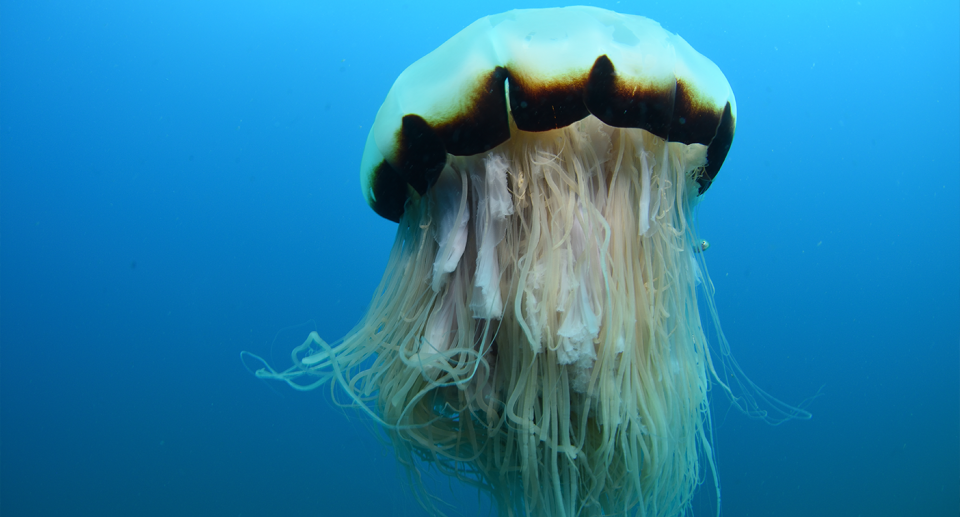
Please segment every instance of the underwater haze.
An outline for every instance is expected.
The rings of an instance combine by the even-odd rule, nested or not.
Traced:
[[[363,315],[386,264],[397,226],[369,210],[359,188],[359,165],[368,130],[390,86],[402,70],[480,17],[516,8],[555,6],[539,2],[50,1],[0,2],[0,513],[5,516],[424,516],[406,475],[368,416],[332,404],[329,388],[304,393],[255,377],[239,355],[248,350],[283,368],[311,330],[331,342],[345,335]],[[757,385],[787,403],[802,404],[814,417],[771,426],[738,412],[717,388],[710,394],[724,516],[939,516],[960,514],[960,7],[956,1],[623,2],[593,5],[654,19],[718,65],[737,95],[738,123],[733,146],[697,214],[722,325],[738,363]],[[492,515],[496,510],[473,489],[429,471],[425,481],[449,515]],[[695,515],[714,515],[715,496],[697,502]]]

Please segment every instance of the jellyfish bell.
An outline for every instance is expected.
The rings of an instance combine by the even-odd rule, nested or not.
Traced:
[[[697,286],[716,326],[716,312],[702,254],[707,245],[697,235],[693,209],[716,178],[733,140],[737,114],[735,97],[719,68],[652,20],[587,6],[555,9],[519,10],[482,18],[406,69],[391,88],[369,133],[361,164],[361,184],[366,201],[377,214],[399,224],[387,268],[362,321],[340,341],[328,345],[316,332],[292,352],[293,367],[281,373],[265,366],[257,375],[282,380],[301,390],[331,382],[383,426],[404,465],[427,461],[488,491],[503,515],[683,515],[707,467],[713,469],[707,392],[713,381],[727,390],[743,388],[734,402],[749,412],[769,398],[738,373],[717,325],[720,369],[714,364],[701,323]],[[772,402],[790,417],[802,414]]]
[[[413,64],[399,76],[379,111],[367,141],[361,166],[362,189],[369,205],[381,216],[398,222],[409,188],[421,196],[441,171],[447,156],[470,156],[485,152],[509,140],[517,131],[540,132],[565,127],[592,115],[611,127],[638,128],[667,141],[709,147],[710,157],[697,179],[700,195],[708,189],[730,148],[736,123],[736,101],[720,69],[679,37],[666,31],[657,23],[644,17],[623,15],[597,8],[576,7],[572,8],[511,11],[476,21],[425,57]]]

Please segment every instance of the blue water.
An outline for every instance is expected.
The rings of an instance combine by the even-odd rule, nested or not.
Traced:
[[[369,211],[359,191],[358,165],[368,128],[392,81],[405,67],[481,16],[514,8],[547,6],[537,2],[350,2],[222,1],[110,2],[3,1],[0,22],[0,511],[5,516],[258,516],[424,516],[389,448],[374,439],[368,419],[330,404],[328,390],[302,393],[255,379],[238,360],[243,349],[282,365],[311,329],[334,341],[361,317],[385,264],[396,226]],[[727,516],[956,516],[960,510],[960,20],[957,2],[829,1],[811,2],[599,2],[599,6],[655,18],[721,67],[737,95],[739,118],[735,143],[699,214],[721,319],[738,361],[757,384],[789,403],[821,393],[808,407],[814,418],[773,427],[731,411],[720,393],[714,403],[723,510]],[[489,506],[458,484],[430,478],[454,515],[489,515]]]

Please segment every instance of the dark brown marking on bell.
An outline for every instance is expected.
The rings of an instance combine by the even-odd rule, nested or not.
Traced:
[[[584,103],[584,90],[586,78],[566,78],[546,84],[532,82],[519,77],[512,72],[509,76],[509,98],[511,111],[518,128],[523,131],[540,132],[565,127],[591,114]]]
[[[610,126],[625,128],[640,128],[662,138],[667,138],[674,109],[674,87],[658,89],[626,81],[618,77],[614,65],[606,55],[601,55],[595,62],[591,69],[584,96],[585,104],[589,111],[599,119]]]
[[[678,79],[676,86],[675,102],[668,140],[682,143],[688,145],[694,143],[707,145],[712,141],[720,123],[722,112],[715,107],[705,102],[700,93],[693,87]]]
[[[373,210],[382,217],[395,222],[399,222],[403,214],[409,186],[402,176],[391,166],[386,161],[382,161],[374,170],[370,188],[373,194]]]
[[[731,103],[727,102],[723,111],[720,123],[717,129],[714,137],[708,146],[707,151],[707,164],[704,168],[703,172],[697,180],[700,186],[698,191],[701,195],[707,190],[719,171],[726,157],[731,146],[735,131],[735,121],[732,115]]]
[[[498,66],[481,81],[479,86],[469,97],[461,102],[462,107],[461,114],[452,119],[435,125],[434,129],[442,141],[448,153],[459,156],[469,156],[487,151],[508,140],[510,136],[507,103],[505,91],[505,83],[508,73],[506,69]]]
[[[446,162],[446,151],[442,140],[423,118],[414,114],[410,114],[403,117],[397,141],[397,151],[395,160],[399,175],[421,195],[425,194],[430,185],[437,179]]]

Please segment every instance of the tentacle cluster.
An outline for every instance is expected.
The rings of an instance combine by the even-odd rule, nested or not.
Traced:
[[[541,133],[523,132],[487,153],[471,157],[450,156],[437,182],[426,196],[408,201],[386,272],[363,321],[341,341],[330,347],[315,334],[293,353],[294,367],[283,374],[263,369],[261,375],[309,387],[331,380],[384,425],[402,461],[413,467],[415,458],[427,460],[488,490],[506,515],[680,515],[688,507],[701,475],[698,454],[706,442],[708,371],[713,370],[697,308],[696,287],[703,274],[693,254],[699,243],[691,222],[691,206],[697,199],[697,176],[705,160],[705,147],[670,143],[643,130],[615,128],[589,117],[565,128]]]

